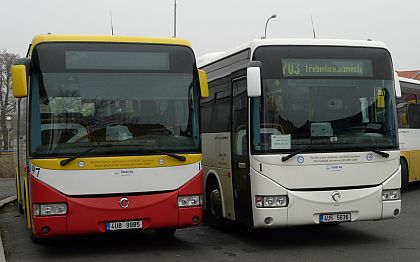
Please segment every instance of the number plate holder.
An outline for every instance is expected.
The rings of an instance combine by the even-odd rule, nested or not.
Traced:
[[[123,221],[107,222],[106,225],[106,231],[113,231],[128,230],[139,229],[143,228],[143,221],[141,220],[133,220],[131,221]]]
[[[322,223],[329,223],[346,222],[350,222],[351,220],[351,213],[347,212],[345,213],[336,213],[320,214],[319,217],[319,222]]]

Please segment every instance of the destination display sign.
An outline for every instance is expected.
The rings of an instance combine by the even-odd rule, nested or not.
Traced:
[[[356,60],[334,59],[282,59],[282,63],[283,77],[318,77],[322,76],[329,77],[373,77],[372,62],[369,60]]]

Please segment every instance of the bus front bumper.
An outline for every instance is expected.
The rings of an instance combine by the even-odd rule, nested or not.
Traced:
[[[117,222],[141,221],[141,230],[167,228],[180,228],[192,226],[200,224],[202,219],[202,206],[186,207],[178,208],[178,197],[186,195],[202,195],[202,174],[201,172],[181,188],[175,191],[145,194],[133,194],[113,196],[94,196],[72,197],[66,196],[37,180],[33,178],[31,188],[35,188],[47,193],[49,202],[54,203],[62,202],[67,204],[67,214],[59,216],[32,216],[32,231],[35,237],[46,238],[54,237],[86,234],[103,233],[112,231],[108,223]],[[46,203],[41,199],[33,199],[33,203]]]
[[[354,189],[314,190],[289,190],[272,181],[264,177],[254,173],[252,179],[260,185],[265,186],[254,187],[252,204],[254,227],[258,228],[277,227],[318,224],[349,222],[371,220],[377,220],[394,218],[399,216],[401,211],[400,184],[400,177],[399,170],[381,185]],[[272,208],[260,208],[256,206],[255,195],[267,195],[267,191],[270,191],[268,195],[287,195],[288,203],[286,207]],[[399,197],[395,200],[383,200],[383,191],[395,189],[399,193]]]
[[[304,225],[314,224],[350,222],[368,220],[376,220],[394,218],[400,214],[401,206],[401,200],[382,201],[382,186],[369,188],[333,191],[288,191],[289,206],[282,208],[254,208],[254,227],[274,227]],[[334,201],[332,197],[337,191],[341,197],[340,201]],[[324,219],[327,217],[333,219],[330,221]]]

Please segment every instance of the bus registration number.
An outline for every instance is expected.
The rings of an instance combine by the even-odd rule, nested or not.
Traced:
[[[321,214],[319,220],[320,218],[320,223],[324,223],[339,222],[346,222],[351,221],[351,214],[349,213],[333,213],[331,214]]]
[[[110,222],[106,223],[106,231],[128,230],[133,229],[141,229],[143,226],[143,221],[141,220],[138,220],[134,221],[130,221],[114,222]]]

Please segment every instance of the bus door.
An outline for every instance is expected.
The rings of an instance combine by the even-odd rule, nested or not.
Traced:
[[[243,77],[232,80],[232,113],[231,122],[232,160],[232,177],[234,200],[235,215],[236,221],[242,224],[253,226],[253,221],[251,203],[252,205],[251,197],[250,174],[248,148],[248,100],[246,82],[246,77]]]

